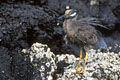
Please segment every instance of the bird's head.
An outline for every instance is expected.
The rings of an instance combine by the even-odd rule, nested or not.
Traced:
[[[77,10],[73,9],[68,9],[70,10],[66,10],[64,15],[61,16],[57,19],[65,18],[66,19],[75,17],[77,14]]]

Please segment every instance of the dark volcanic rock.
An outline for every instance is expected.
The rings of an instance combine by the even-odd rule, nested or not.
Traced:
[[[16,51],[12,51],[12,57],[11,61],[12,59],[11,66],[11,73],[13,77],[14,75],[15,80],[31,80],[33,73],[33,68],[31,62],[30,64],[30,59],[22,55],[18,52]]]
[[[0,80],[15,80],[14,77],[11,76],[11,68],[10,67],[11,63],[11,59],[10,58],[8,49],[4,47],[0,46]]]
[[[30,49],[26,50],[27,49],[22,50],[23,54],[29,54],[30,60],[33,66],[33,73],[32,71],[33,75],[31,76],[32,78],[28,80],[53,80],[53,77],[55,73],[57,67],[55,63],[55,56],[50,50],[47,45],[45,45],[38,43],[36,43],[32,45]]]
[[[23,4],[19,3],[13,4],[8,5],[3,3],[3,4],[0,5],[1,6],[0,9],[0,28],[1,26],[0,31],[0,38],[2,41],[1,45],[13,48],[17,46],[24,48],[22,47],[24,46],[20,46],[19,43],[21,43],[21,39],[24,44],[28,44],[23,40],[27,40],[27,35],[30,35],[26,32],[29,32],[29,28],[34,30],[34,29],[38,28],[38,26],[44,29],[45,29],[45,26],[49,24],[52,20],[53,22],[54,17],[51,16],[43,10],[44,9],[38,6],[32,6],[27,4]]]
[[[58,25],[57,27],[57,18],[64,13],[66,6],[70,6],[70,8],[77,9],[79,14],[79,18],[84,17],[91,16],[99,18],[101,18],[103,22],[101,22],[112,30],[108,31],[101,29],[100,30],[103,34],[105,36],[105,40],[108,46],[113,47],[110,51],[119,52],[120,50],[120,37],[119,39],[120,33],[120,1],[118,0],[64,0],[1,0],[0,3],[0,57],[0,80],[22,80],[47,79],[49,75],[50,80],[51,79],[69,79],[66,77],[68,77],[73,80],[74,79],[79,79],[84,78],[89,80],[90,79],[118,79],[120,78],[120,74],[118,70],[117,66],[119,66],[119,59],[116,58],[120,57],[120,56],[113,53],[107,53],[109,54],[104,53],[104,59],[99,58],[95,58],[96,62],[92,57],[92,61],[96,63],[94,66],[92,62],[88,62],[87,69],[88,69],[83,76],[74,73],[73,65],[71,66],[67,66],[75,63],[76,59],[74,55],[68,55],[73,53],[71,49],[65,45],[63,38],[64,34],[64,32],[61,23],[59,27]],[[102,62],[106,61],[105,65],[101,63],[99,64],[103,66],[98,66],[99,59],[103,60],[102,61]],[[28,53],[26,54],[21,54],[21,50],[28,48],[25,53]],[[36,43],[37,44],[31,45],[36,42],[39,42],[47,44],[49,46],[44,45]],[[50,52],[48,46],[51,48],[51,51],[52,51],[56,54],[64,54],[55,56],[52,52]],[[54,56],[50,58],[51,57],[45,57],[47,53]],[[106,65],[112,65],[113,68],[108,67],[106,69]],[[106,60],[106,55],[110,57]],[[97,56],[102,54],[100,53],[96,54]],[[58,66],[57,71],[55,67],[55,66]],[[95,70],[91,67],[95,66]],[[31,49],[29,47],[32,45]],[[38,46],[36,45],[40,46],[42,47],[36,47]],[[45,56],[40,56],[44,54]],[[54,61],[56,63],[53,65]],[[52,65],[50,66],[48,68],[48,65]],[[38,51],[39,52],[34,52],[34,51]],[[70,71],[73,70],[73,72]],[[116,59],[111,59],[114,58]],[[53,59],[52,61],[50,60]],[[111,61],[108,60],[110,59]],[[113,63],[110,62],[112,61]],[[47,63],[49,64],[44,64]]]

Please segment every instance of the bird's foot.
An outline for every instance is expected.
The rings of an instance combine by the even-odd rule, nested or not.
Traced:
[[[81,69],[81,70],[77,67],[75,67],[76,73],[81,74],[85,73],[84,72],[84,68]]]

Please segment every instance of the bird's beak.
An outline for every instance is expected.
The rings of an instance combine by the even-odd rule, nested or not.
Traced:
[[[65,14],[63,15],[57,18],[60,19],[65,19],[67,16],[67,14]]]

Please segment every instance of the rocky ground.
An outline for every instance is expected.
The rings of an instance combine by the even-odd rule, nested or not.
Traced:
[[[83,80],[101,80],[99,79],[108,80],[119,80],[120,78],[120,36],[120,1],[118,0],[83,0],[29,0],[1,0],[0,3],[0,80]],[[64,21],[59,21],[58,17],[64,13],[66,6],[70,6],[70,8],[77,9],[79,14],[79,18],[84,17],[91,16],[95,17],[100,18],[103,20],[102,24],[108,27],[110,30],[98,29],[103,33],[104,37],[105,40],[109,48],[107,52],[105,53],[100,52],[95,50],[90,49],[88,61],[83,75],[77,74],[76,73],[74,69],[75,65],[76,65],[79,58],[74,55],[74,51],[67,46],[66,47],[65,43],[63,39],[64,33],[62,26],[62,22]],[[57,25],[58,21],[61,24],[59,26]]]
[[[54,80],[52,79],[59,80],[119,80],[120,78],[120,53],[117,54],[117,53],[110,52],[104,53],[98,51],[97,53],[96,50],[91,49],[88,55],[88,59],[84,74],[77,74],[75,69],[74,69],[76,64],[77,64],[79,58],[74,56],[73,54],[66,54],[56,55],[52,52],[51,52],[49,47],[46,45],[39,43],[34,43],[31,47],[30,49],[24,49],[22,50],[22,54],[27,56],[30,60],[30,62],[33,67],[33,71],[31,72],[33,77],[32,80],[41,80],[39,79],[46,80]],[[80,67],[82,66],[81,64]],[[26,57],[25,59],[27,59]]]

